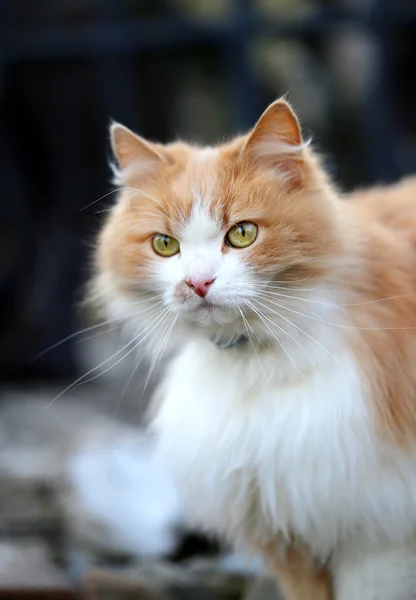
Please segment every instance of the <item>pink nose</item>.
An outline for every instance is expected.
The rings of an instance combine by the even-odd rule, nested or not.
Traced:
[[[207,295],[209,288],[214,281],[214,278],[210,278],[207,276],[200,277],[189,277],[186,282],[188,286],[192,288],[197,295],[201,297],[205,297]]]

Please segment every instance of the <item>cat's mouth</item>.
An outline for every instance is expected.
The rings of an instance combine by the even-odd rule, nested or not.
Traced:
[[[197,315],[205,315],[209,316],[213,315],[217,312],[225,309],[224,308],[210,302],[205,301],[203,302],[202,302],[197,306],[193,308],[193,312]]]
[[[196,310],[206,310],[211,311],[218,307],[219,307],[219,305],[209,300],[205,299],[203,299],[196,308],[198,309]]]
[[[209,313],[211,313],[215,311],[223,311],[229,309],[226,305],[204,298],[205,299],[201,299],[201,302],[193,309],[199,312],[203,311]]]
[[[203,324],[218,323],[228,322],[230,318],[230,311],[228,306],[204,298],[199,304],[190,308],[190,316],[198,322]]]

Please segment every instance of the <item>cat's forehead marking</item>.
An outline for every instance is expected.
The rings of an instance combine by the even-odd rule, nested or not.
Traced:
[[[206,147],[201,149],[196,153],[195,158],[196,163],[199,164],[205,163],[205,164],[209,163],[218,159],[219,153],[217,148]]]
[[[228,191],[233,180],[233,175],[227,164],[224,169],[223,155],[219,149],[207,147],[193,150],[184,169],[173,183],[174,199],[171,212],[172,216],[171,223],[171,231],[177,231],[177,236],[182,236],[192,220],[192,231],[196,230],[196,224],[199,223],[199,229],[207,231],[209,239],[225,229],[229,220],[229,195]],[[201,214],[206,220],[206,224],[202,225]]]
[[[192,212],[183,230],[183,240],[197,244],[205,243],[218,238],[221,234],[221,230],[216,220],[212,217],[207,208],[200,204],[196,203],[193,208]]]
[[[204,190],[205,188],[208,192],[217,184],[217,175],[219,156],[218,150],[214,148],[203,148],[196,152],[189,166],[191,179],[193,184],[196,189]]]
[[[182,231],[190,219],[196,207],[204,207],[209,213],[209,208],[216,194],[218,187],[218,164],[220,157],[219,151],[214,148],[207,147],[205,148],[193,148],[192,151],[188,156],[185,165],[179,171],[177,175],[170,183],[172,194],[172,203],[167,205],[167,211],[170,216],[171,222],[172,230],[178,229]]]
[[[218,188],[218,169],[219,153],[217,149],[208,147],[200,150],[195,154],[194,161],[190,166],[191,172],[191,180],[193,207],[191,215],[197,215],[199,210],[208,214],[213,202],[217,194]]]

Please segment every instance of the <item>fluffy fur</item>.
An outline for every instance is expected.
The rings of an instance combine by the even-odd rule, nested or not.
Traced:
[[[126,318],[136,336],[121,352],[121,356],[144,344],[156,362],[166,347],[177,349],[161,388],[153,426],[158,435],[160,452],[168,458],[196,523],[256,552],[260,551],[277,573],[288,599],[393,600],[416,598],[416,406],[416,250],[416,182],[410,181],[397,188],[358,193],[349,199],[342,198],[328,179],[315,152],[303,142],[297,119],[286,101],[277,101],[268,108],[251,133],[216,148],[199,148],[180,143],[163,146],[146,142],[120,126],[112,125],[112,143],[119,165],[120,197],[103,229],[97,248],[95,294],[110,315]],[[223,239],[230,227],[245,220],[258,224],[257,240],[245,249],[230,248]],[[159,231],[180,241],[180,253],[170,258],[159,257],[152,249],[151,237]],[[186,283],[188,276],[214,279],[205,299],[198,297]],[[244,332],[249,340],[245,346],[222,349],[211,340],[231,340]]]

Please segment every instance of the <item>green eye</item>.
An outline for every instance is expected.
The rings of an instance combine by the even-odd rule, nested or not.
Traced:
[[[243,222],[235,225],[230,229],[226,235],[226,240],[228,244],[236,248],[244,248],[249,246],[255,241],[258,232],[258,228],[256,224],[249,222]]]
[[[152,242],[153,248],[157,254],[166,257],[170,257],[178,253],[180,249],[179,241],[174,238],[163,234],[159,234],[159,233],[153,236]]]

